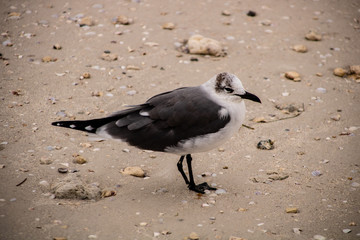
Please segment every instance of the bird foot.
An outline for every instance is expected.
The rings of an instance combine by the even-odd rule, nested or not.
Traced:
[[[189,190],[195,191],[195,192],[204,194],[205,192],[205,190],[216,190],[216,188],[210,187],[205,181],[204,183],[196,185],[195,184],[191,185],[189,184],[188,186]]]

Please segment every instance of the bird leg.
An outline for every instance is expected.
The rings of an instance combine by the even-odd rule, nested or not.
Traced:
[[[210,187],[206,182],[196,185],[194,181],[192,169],[192,165],[191,164],[192,158],[190,154],[187,154],[186,157],[188,168],[189,175],[190,181],[188,181],[188,188],[193,191],[204,194],[205,192],[205,190],[216,190],[216,188]]]
[[[185,155],[182,155],[177,164],[178,169],[182,176],[185,181],[186,184],[189,184],[190,183],[184,171],[183,170],[183,162]]]

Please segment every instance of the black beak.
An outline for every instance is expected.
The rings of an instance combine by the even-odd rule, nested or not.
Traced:
[[[251,100],[256,102],[261,103],[261,100],[255,95],[251,93],[247,92],[246,91],[244,95],[237,95],[244,99],[246,99]]]

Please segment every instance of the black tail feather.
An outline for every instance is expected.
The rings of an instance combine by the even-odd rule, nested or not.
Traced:
[[[96,133],[97,129],[102,126],[110,122],[116,120],[112,117],[108,117],[106,118],[95,119],[89,120],[83,120],[65,121],[61,121],[53,122],[52,125],[55,126],[68,128],[76,130],[83,131],[90,133]]]

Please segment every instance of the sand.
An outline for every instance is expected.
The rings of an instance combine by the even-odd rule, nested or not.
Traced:
[[[281,1],[151,1],[147,0],[131,1],[14,1],[0,2],[2,43],[0,47],[1,58],[0,202],[0,239],[187,239],[193,231],[202,239],[228,239],[232,236],[247,239],[358,239],[360,232],[359,192],[360,136],[359,80],[354,76],[337,77],[333,73],[334,68],[341,67],[348,71],[350,65],[360,65],[359,30],[360,2],[355,0]],[[176,168],[178,156],[155,152],[145,152],[117,141],[90,142],[87,136],[79,132],[51,126],[51,122],[58,120],[98,118],[125,108],[125,105],[139,104],[156,94],[180,87],[200,85],[216,74],[225,71],[236,74],[242,81],[246,89],[260,97],[263,103],[247,102],[246,127],[241,128],[229,141],[218,149],[193,155],[196,182],[208,181],[226,193],[199,195],[188,190]],[[49,189],[70,174],[77,174],[82,183],[116,192],[98,200],[57,199]],[[221,42],[227,55],[222,57],[192,55],[178,51],[176,47],[196,33]],[[146,178],[123,175],[120,170],[130,166],[139,166],[146,172]],[[256,147],[259,141],[268,139],[274,142],[274,150],[261,150]],[[130,18],[130,25],[112,24],[115,18],[122,15]],[[306,41],[305,36],[311,30],[322,36],[320,41]],[[276,104],[296,106],[297,112],[276,109]],[[289,80],[284,75],[290,71],[300,74],[300,81]],[[87,162],[83,164],[73,163],[73,155],[80,154]],[[299,44],[307,47],[307,53],[295,52],[292,47]],[[77,173],[59,173],[57,168],[66,168]],[[107,60],[101,58],[104,52],[116,55]],[[84,73],[90,73],[90,78],[81,79]],[[257,16],[246,16],[251,9]],[[59,44],[62,49],[53,49],[54,44]],[[92,25],[80,27],[80,23]]]

